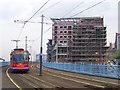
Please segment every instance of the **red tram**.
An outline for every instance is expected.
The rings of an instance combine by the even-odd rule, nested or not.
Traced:
[[[15,49],[11,52],[10,57],[10,71],[13,72],[28,72],[29,70],[29,58],[30,60],[29,55],[30,55],[28,51],[24,51],[24,49],[21,49],[17,48],[19,49]]]

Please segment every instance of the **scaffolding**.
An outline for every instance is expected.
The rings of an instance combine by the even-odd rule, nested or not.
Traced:
[[[53,18],[50,20],[52,20],[54,24],[53,23],[52,34],[52,38],[53,52],[52,50],[53,61],[62,62],[72,62],[95,61],[99,59],[99,60],[103,60],[105,58],[106,48],[106,27],[104,27],[103,18],[99,17],[82,17],[80,18],[63,18],[57,19]],[[57,56],[57,60],[56,58]]]

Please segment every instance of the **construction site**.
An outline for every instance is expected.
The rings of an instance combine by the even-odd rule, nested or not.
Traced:
[[[49,51],[49,55],[50,59],[48,58],[49,61],[54,62],[70,62],[74,63],[87,62],[95,62],[102,61],[106,59],[106,51],[108,47],[105,45],[107,44],[106,39],[106,28],[104,25],[104,19],[101,17],[81,17],[79,18],[51,18],[52,22],[53,20],[52,31],[52,40],[49,41],[51,45],[48,46],[48,48],[51,48],[51,51]]]

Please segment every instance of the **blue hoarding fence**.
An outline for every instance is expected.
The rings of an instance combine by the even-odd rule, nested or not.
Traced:
[[[67,63],[61,63],[49,62],[45,62],[44,61],[43,66],[50,68],[62,70],[73,72],[79,73],[92,75],[99,76],[107,77],[114,78],[120,78],[120,71],[119,73],[120,69],[119,70],[120,66],[118,65],[112,65],[108,64],[110,65],[106,64],[108,65],[100,64],[89,64],[83,63],[79,64]]]
[[[2,61],[4,62],[0,62],[0,67],[10,65],[10,62],[8,61]]]

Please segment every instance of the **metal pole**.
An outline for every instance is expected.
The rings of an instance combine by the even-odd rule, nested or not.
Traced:
[[[25,50],[27,50],[27,36],[24,38],[26,38],[25,43]]]
[[[16,41],[16,48],[18,48],[18,41]]]
[[[68,56],[69,58],[68,53],[69,53],[68,50],[69,45],[66,46],[68,46],[67,49],[67,61],[65,62],[69,62]]]
[[[32,46],[30,46],[30,51],[29,49],[31,56],[31,62],[33,66],[32,55]]]
[[[42,15],[42,16],[41,29],[41,42],[40,53],[39,57],[40,61],[40,71],[39,75],[42,76],[42,48],[43,36],[43,21],[44,15]]]
[[[18,48],[18,42],[21,40],[14,40],[16,43],[16,48]]]
[[[56,61],[58,64],[58,42],[56,45]]]

